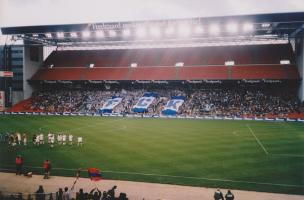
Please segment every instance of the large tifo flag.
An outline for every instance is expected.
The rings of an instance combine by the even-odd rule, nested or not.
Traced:
[[[175,115],[177,114],[180,107],[184,103],[185,99],[185,97],[183,96],[173,96],[172,95],[171,100],[168,101],[166,105],[162,111],[162,114],[167,115]]]
[[[112,113],[112,111],[115,107],[121,103],[122,99],[121,97],[112,97],[112,98],[107,100],[103,105],[103,107],[99,109],[99,112],[102,113]]]
[[[88,168],[88,172],[89,176],[92,181],[97,181],[101,180],[101,175],[100,171],[96,168]]]
[[[150,93],[145,93],[138,101],[133,107],[133,112],[142,113],[146,112],[148,108],[152,103],[155,99],[155,98],[157,95],[156,93],[148,92]]]

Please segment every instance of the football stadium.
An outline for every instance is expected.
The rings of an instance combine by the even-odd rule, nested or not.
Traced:
[[[2,35],[10,39],[1,47],[0,84],[0,199],[20,200],[25,199],[87,200],[164,199],[213,199],[217,200],[250,199],[266,200],[277,199],[304,199],[304,12],[251,14],[142,20],[127,20],[52,25],[1,26]]]

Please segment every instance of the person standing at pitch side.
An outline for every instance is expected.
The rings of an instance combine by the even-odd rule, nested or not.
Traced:
[[[51,168],[51,164],[49,160],[45,160],[43,164],[44,171],[45,175],[44,173],[44,179],[49,179],[50,172]]]
[[[217,189],[214,194],[214,200],[224,200],[224,198],[222,192],[221,193],[220,189]]]
[[[16,175],[21,175],[22,174],[22,170],[23,160],[21,156],[19,154],[16,158],[15,162],[16,164]]]

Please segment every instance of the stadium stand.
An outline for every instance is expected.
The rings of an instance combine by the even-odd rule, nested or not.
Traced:
[[[258,117],[271,118],[280,117],[303,118],[303,104],[297,99],[296,92],[290,89],[295,85],[288,87],[288,81],[296,83],[299,78],[299,74],[294,63],[294,57],[290,43],[279,45],[262,45],[182,48],[97,50],[76,50],[54,51],[45,61],[42,68],[32,77],[31,81],[60,81],[64,80],[73,81],[124,81],[124,84],[116,87],[100,88],[81,87],[77,89],[56,84],[52,89],[40,89],[33,94],[32,99],[23,105],[23,109],[18,106],[13,107],[13,111],[17,110],[27,112],[34,111],[38,112],[65,113],[104,113],[105,111],[120,114],[136,114],[140,109],[134,108],[147,100],[143,98],[148,91],[156,94],[155,98],[151,98],[147,104],[144,113],[150,115],[160,115],[170,113],[167,105],[175,104],[174,98],[182,99],[173,113],[177,115],[190,116],[251,117]],[[210,84],[197,87],[187,82],[198,80],[225,81],[215,87]],[[132,81],[176,81],[167,85],[158,85],[149,84],[137,86]],[[260,83],[266,80],[283,82],[283,84],[264,85]],[[102,107],[112,101],[118,103],[109,110]],[[284,65],[280,64],[280,60],[289,60],[290,64]],[[256,84],[247,83],[243,80],[258,80]],[[233,65],[224,65],[228,61],[234,61]],[[184,65],[175,67],[176,63],[183,63]],[[131,63],[138,65],[130,67]],[[88,67],[90,63],[95,65]],[[232,86],[229,81],[233,82]]]
[[[304,111],[304,104],[297,100],[296,93],[285,88],[280,88],[274,89],[276,86],[262,86],[259,84],[240,84],[236,86],[229,86],[221,84],[215,88],[206,87],[193,89],[179,86],[174,89],[161,89],[161,86],[153,91],[157,96],[150,106],[146,109],[145,113],[151,115],[161,115],[166,103],[174,96],[181,96],[185,97],[184,103],[178,110],[178,115],[191,116],[249,117],[298,117],[302,118]],[[101,109],[107,100],[113,97],[118,97],[122,98],[122,102],[111,111],[112,113],[125,114],[137,113],[132,109],[140,99],[145,94],[146,90],[142,89],[129,89],[127,90],[123,89],[103,90],[82,90],[61,89],[45,91],[39,91],[34,93],[30,107],[26,106],[27,110],[41,111],[54,113],[55,112],[62,113],[66,112],[101,113]]]
[[[291,47],[288,43],[283,45],[265,45],[214,47],[177,48],[177,49],[168,48],[164,49],[139,49],[117,50],[82,50],[54,51],[46,60],[44,64],[45,67],[38,71],[32,78],[32,80],[215,80],[231,80],[254,79],[299,79],[299,75],[294,64],[294,58]],[[280,65],[280,60],[290,60],[291,66]],[[225,66],[225,61],[234,61],[235,65],[231,66]],[[183,62],[185,67],[174,67],[177,62]],[[136,63],[139,67],[130,68],[131,63]],[[93,68],[87,67],[90,63],[94,64]],[[47,67],[53,65],[52,69]]]

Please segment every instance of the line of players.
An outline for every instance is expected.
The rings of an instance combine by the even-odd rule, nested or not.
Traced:
[[[65,145],[67,144],[72,145],[74,144],[73,135],[71,134],[68,135],[59,133],[57,136],[57,141],[59,145]],[[44,136],[41,132],[40,134],[34,134],[33,137],[33,144],[36,146],[43,145],[44,143]],[[47,141],[50,146],[50,147],[54,147],[55,141],[55,134],[49,132],[47,136],[48,140]],[[82,146],[83,144],[83,138],[81,137],[77,137],[77,142],[76,140],[77,146]]]
[[[7,133],[4,133],[0,134],[0,138],[1,142],[6,142],[10,145],[9,146],[15,147],[14,146],[18,145],[22,145],[22,143],[25,147],[27,144],[27,135],[24,133],[22,134],[18,132],[14,133],[16,134],[5,132]]]
[[[14,133],[16,134],[2,133],[0,134],[0,138],[1,142],[8,142],[8,145],[13,147],[19,145],[27,146],[28,143],[27,134],[25,133],[22,134],[18,132]],[[68,135],[59,133],[57,136],[57,141],[59,145],[65,145],[67,144],[72,145],[74,144],[73,135],[71,134]],[[34,134],[32,139],[33,145],[38,146],[44,144],[44,136],[41,132],[40,134]],[[55,134],[49,132],[47,136],[48,140],[48,144],[52,147],[54,147],[55,141]],[[83,144],[83,138],[81,137],[77,137],[77,142],[76,140],[77,146],[82,146]]]

